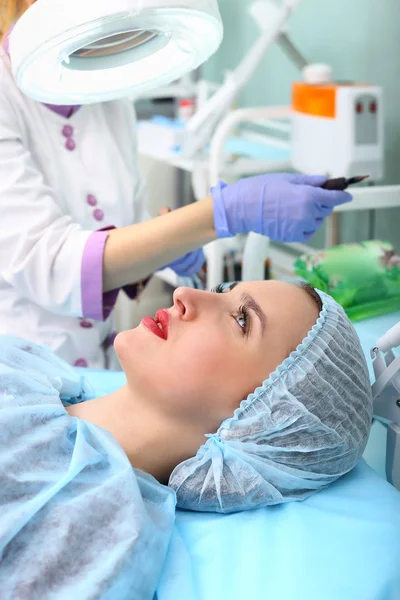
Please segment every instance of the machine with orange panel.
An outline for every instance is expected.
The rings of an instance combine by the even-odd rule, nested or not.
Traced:
[[[292,158],[294,168],[301,172],[321,172],[333,177],[342,176],[348,177],[360,173],[368,173],[373,181],[381,180],[384,173],[383,164],[384,158],[382,90],[378,86],[360,83],[343,83],[330,81],[330,71],[323,65],[311,65],[304,70],[305,81],[294,83],[292,89]]]

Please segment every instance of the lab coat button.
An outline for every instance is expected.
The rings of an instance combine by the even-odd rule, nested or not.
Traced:
[[[73,133],[73,127],[70,125],[65,125],[62,130],[62,135],[67,138],[68,138],[72,137]]]
[[[97,201],[96,197],[92,194],[88,194],[87,197],[87,203],[91,206],[95,206],[97,205]]]
[[[80,326],[81,328],[90,329],[94,326],[93,325],[90,321],[83,319],[80,322]]]
[[[80,367],[87,368],[88,366],[88,364],[86,360],[81,358],[77,360],[76,360],[74,364],[75,367]]]
[[[69,151],[73,151],[76,147],[76,145],[75,141],[71,138],[69,137],[66,141],[65,146]]]
[[[104,212],[100,209],[98,208],[94,210],[93,213],[94,218],[98,221],[102,221],[104,217]]]

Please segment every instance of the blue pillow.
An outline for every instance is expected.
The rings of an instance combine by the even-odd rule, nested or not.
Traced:
[[[293,502],[263,509],[230,515],[205,514],[178,511],[175,529],[163,575],[158,590],[158,600],[329,600],[398,600],[400,596],[400,494],[362,461],[353,471],[322,491],[301,502]]]

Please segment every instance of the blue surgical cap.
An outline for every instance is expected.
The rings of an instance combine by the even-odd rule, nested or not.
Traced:
[[[304,340],[260,386],[242,402],[232,417],[225,420],[215,434],[207,435],[207,441],[198,451],[196,456],[178,465],[171,475],[169,485],[176,490],[178,507],[185,509],[226,513],[257,508],[289,501],[300,500],[323,488],[353,468],[360,458],[366,445],[372,421],[372,399],[367,365],[357,334],[342,308],[330,296],[318,291],[323,305],[318,320]]]

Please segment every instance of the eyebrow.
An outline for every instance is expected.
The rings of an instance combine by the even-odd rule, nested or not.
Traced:
[[[259,305],[252,296],[245,292],[241,297],[242,302],[245,304],[247,309],[251,310],[255,313],[259,320],[261,325],[262,331],[262,335],[264,335],[265,330],[267,322],[266,316],[264,312]]]

